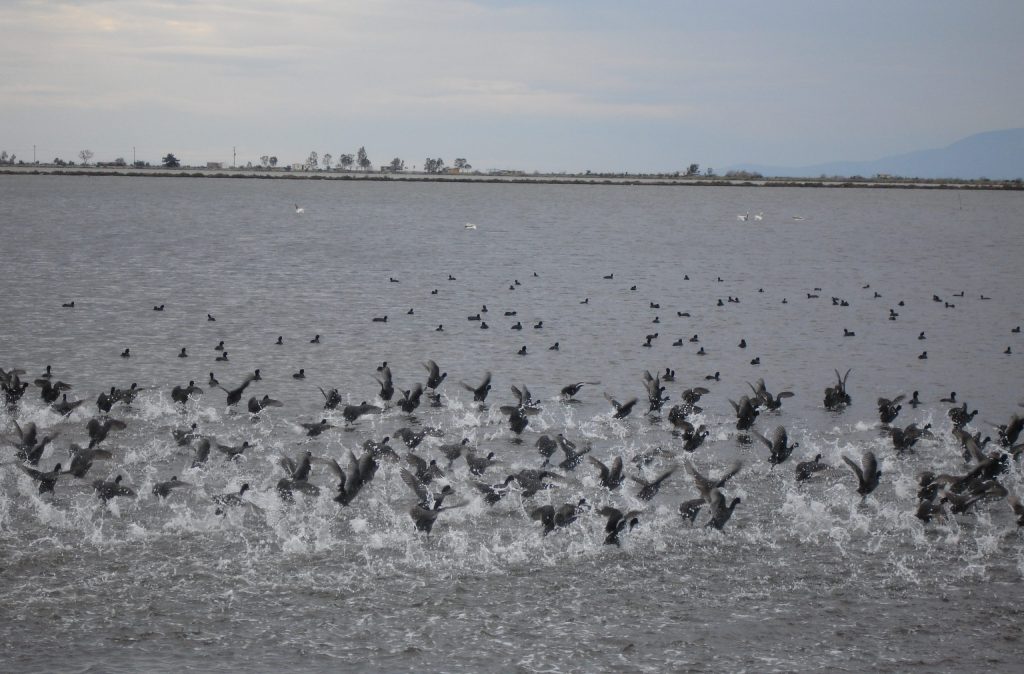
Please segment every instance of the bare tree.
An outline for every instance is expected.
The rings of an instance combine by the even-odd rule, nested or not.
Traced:
[[[371,167],[371,163],[368,157],[366,152],[365,147],[360,147],[357,153],[357,161],[358,165],[362,170],[367,171]]]
[[[332,162],[333,156],[329,153],[324,153],[321,158],[322,164],[325,170],[330,170],[332,166]]]
[[[315,170],[319,163],[319,158],[317,152],[313,151],[312,150],[305,164],[306,170]]]
[[[263,155],[260,157],[260,161],[263,167],[265,168],[269,167],[270,163],[270,159],[269,155]]]
[[[78,155],[82,161],[83,165],[87,165],[94,155],[93,151],[87,149],[79,151]]]

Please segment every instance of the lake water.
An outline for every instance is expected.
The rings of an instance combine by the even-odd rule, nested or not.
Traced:
[[[29,382],[49,366],[85,404],[63,419],[30,387],[18,408],[0,411],[0,429],[13,438],[16,421],[59,433],[38,464],[43,471],[66,459],[69,443],[85,444],[98,393],[136,382],[145,389],[130,408],[117,404],[110,415],[129,424],[101,444],[114,454],[83,478],[61,477],[54,495],[40,496],[5,445],[0,472],[0,662],[5,671],[279,670],[334,671],[924,671],[1019,670],[1024,543],[1006,499],[983,502],[970,512],[926,525],[916,518],[918,472],[967,472],[942,399],[952,391],[979,413],[967,429],[994,437],[1024,399],[1022,285],[1024,193],[849,189],[638,187],[0,176],[0,247],[4,251],[0,368],[22,367]],[[435,448],[464,439],[501,460],[480,479],[490,483],[543,462],[534,445],[540,434],[563,434],[602,460],[624,456],[628,474],[650,478],[677,467],[653,501],[639,501],[633,480],[609,493],[586,461],[554,488],[525,499],[515,490],[492,508],[482,503],[462,458],[446,474],[460,508],[440,514],[429,541],[407,514],[416,499],[388,461],[348,508],[332,501],[334,478],[317,464],[310,479],[322,492],[284,505],[276,492],[280,455],[342,457],[405,426],[442,429],[415,451],[446,464]],[[323,406],[322,389],[338,388],[346,402],[376,401],[375,367],[387,360],[400,390],[425,381],[428,358],[447,372],[439,408],[425,402],[411,417],[395,407],[350,424]],[[740,458],[744,469],[721,490],[742,500],[722,532],[684,521],[676,508],[699,495],[682,462],[716,474]],[[766,435],[782,424],[800,447],[774,470],[765,447],[736,430],[732,405],[760,377],[771,391],[792,390],[779,412],[762,411],[753,428]],[[643,511],[619,547],[604,544],[604,518],[592,511],[546,537],[528,510],[579,500]],[[924,405],[904,408],[895,424],[931,423],[936,436],[900,457],[879,421],[875,400],[918,390]],[[708,386],[696,422],[711,430],[705,445],[687,455],[666,416],[685,388]],[[226,444],[252,443],[241,460],[227,461],[214,451],[204,468],[192,469],[193,449],[176,445],[169,431],[191,425]],[[543,406],[519,439],[498,407],[513,404],[512,386],[527,386]],[[878,489],[862,501],[843,454],[857,460],[868,449],[878,454],[883,474]],[[648,416],[643,372],[677,371],[663,413]],[[821,401],[837,370],[850,370],[851,406],[829,413]],[[90,481],[119,474],[140,496],[100,503]],[[252,504],[219,515],[210,498],[245,484]],[[229,389],[260,368],[236,410],[207,381],[211,372]],[[794,464],[818,454],[833,467],[807,483],[795,482]],[[487,407],[480,410],[459,381],[477,385],[488,370],[494,374]],[[193,379],[206,391],[182,408],[171,402],[170,389]],[[253,422],[243,408],[250,394],[283,401]],[[175,475],[191,484],[164,501],[151,495],[152,485]],[[640,401],[629,417],[615,420],[603,394]],[[339,427],[310,440],[298,424],[325,417]],[[1024,494],[1019,461],[1000,480],[1013,494]],[[575,404],[560,402],[559,389],[586,380]],[[666,451],[641,469],[629,460],[659,447]],[[486,304],[489,330],[470,320]],[[221,339],[231,357],[216,362]]]

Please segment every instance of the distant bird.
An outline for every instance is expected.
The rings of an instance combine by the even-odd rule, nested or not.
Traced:
[[[294,208],[296,214],[303,214],[305,211],[304,207],[300,207],[297,203],[296,205],[295,203]]]
[[[447,377],[447,372],[441,373],[439,367],[433,360],[429,360],[422,366],[428,371],[428,376],[425,388],[433,390],[436,390]]]
[[[845,375],[840,375],[837,369],[835,372],[838,382],[833,386],[825,389],[824,400],[824,405],[826,409],[835,411],[842,407],[850,404],[852,400],[847,391],[846,384],[851,369],[848,369]]]
[[[756,387],[748,383],[748,385],[752,390],[757,400],[757,404],[773,411],[781,408],[783,399],[795,396],[791,391],[782,391],[773,396],[766,388],[765,383],[763,379],[758,379]]]

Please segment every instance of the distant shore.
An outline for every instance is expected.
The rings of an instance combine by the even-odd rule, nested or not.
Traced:
[[[925,180],[921,179],[840,177],[818,178],[767,178],[741,179],[710,176],[570,174],[549,174],[531,173],[499,174],[477,173],[446,174],[407,172],[396,173],[368,171],[301,171],[282,169],[229,168],[216,169],[193,167],[172,168],[152,167],[141,168],[121,167],[31,165],[0,165],[0,175],[44,175],[122,177],[315,180],[465,183],[571,185],[674,186],[828,187],[839,188],[1010,190],[1017,191],[1024,190],[1024,184],[1019,180],[1006,181],[990,180]]]

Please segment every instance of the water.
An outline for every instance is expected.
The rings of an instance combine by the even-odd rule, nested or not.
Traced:
[[[32,386],[16,413],[0,412],[4,432],[31,421],[61,433],[39,463],[48,471],[85,432],[98,392],[136,382],[147,388],[132,407],[113,409],[130,427],[105,440],[115,459],[96,463],[87,479],[61,478],[54,496],[39,497],[32,480],[9,465],[0,472],[0,657],[8,671],[92,671],[277,669],[423,671],[821,671],[961,671],[983,665],[1002,671],[1018,668],[1024,551],[1007,501],[983,502],[977,512],[926,525],[914,518],[918,471],[965,472],[941,398],[953,390],[980,412],[969,428],[989,434],[1021,409],[1024,339],[1009,330],[1020,323],[1021,193],[884,190],[475,185],[11,176],[0,178],[0,239],[4,252],[0,368],[22,367],[33,379],[48,363],[85,403],[66,420],[46,408]],[[502,459],[483,479],[489,483],[542,462],[533,445],[542,432],[592,444],[595,457],[632,456],[660,447],[673,451],[642,470],[646,478],[678,466],[652,503],[638,501],[633,481],[608,494],[585,461],[561,487],[524,500],[515,493],[490,509],[476,497],[461,459],[447,477],[466,506],[441,515],[429,540],[415,531],[406,510],[415,502],[394,464],[384,463],[374,480],[347,509],[330,500],[331,476],[314,468],[323,495],[284,506],[274,491],[280,454],[336,457],[406,425],[436,426],[446,433],[416,451],[440,459],[435,446],[465,438]],[[723,491],[743,499],[722,533],[681,522],[676,506],[697,494],[665,417],[646,417],[642,373],[677,371],[666,412],[686,387],[708,384],[699,421],[712,433],[691,459],[712,474],[741,458],[745,468]],[[401,389],[424,380],[427,358],[448,372],[441,408],[421,407],[412,419],[395,408],[308,441],[297,424],[324,417],[321,388],[337,387],[349,403],[375,399],[375,366],[387,360]],[[740,443],[731,406],[761,376],[772,391],[793,390],[779,413],[763,413],[754,427],[765,434],[781,423],[800,444],[790,461],[771,471],[763,445]],[[582,498],[644,511],[620,548],[602,545],[604,519],[592,512],[546,538],[523,510]],[[927,405],[901,411],[898,423],[932,423],[937,437],[900,458],[879,426],[874,399],[916,390]],[[240,462],[213,456],[205,469],[191,470],[192,452],[175,444],[168,431],[194,423],[224,443],[255,445]],[[254,423],[205,383],[211,371],[229,388],[259,367],[263,375],[244,396],[268,394],[285,402]],[[510,385],[525,385],[544,403],[517,444],[498,406],[513,403]],[[841,459],[869,449],[882,460],[882,486],[862,502]],[[822,390],[849,367],[853,404],[839,415],[822,408]],[[89,484],[120,473],[141,497],[101,505]],[[246,481],[254,508],[217,515],[210,496],[236,490]],[[810,484],[796,485],[792,466],[818,452],[834,468]],[[477,385],[487,370],[495,375],[487,409],[479,411],[459,381]],[[207,392],[180,412],[169,390],[193,378]],[[149,490],[172,474],[195,485],[159,502]],[[632,416],[614,421],[604,391],[618,399],[641,398]],[[561,386],[590,380],[572,406],[557,401]],[[1024,493],[1017,464],[1001,480],[1012,493]],[[489,331],[466,319],[487,304]],[[215,362],[213,346],[225,340],[230,362]],[[746,212],[764,211],[764,221],[737,221]]]

